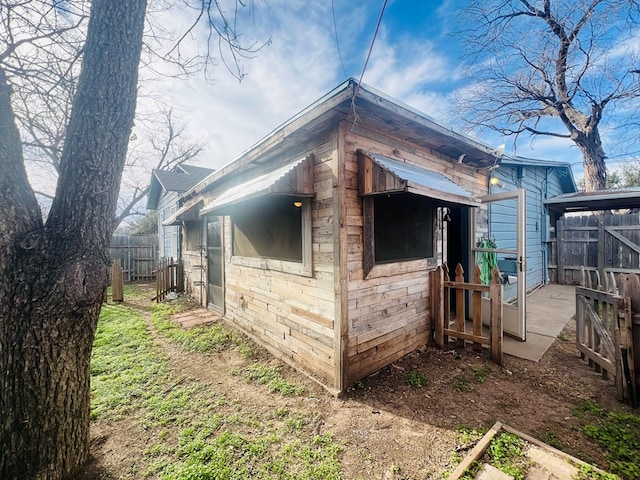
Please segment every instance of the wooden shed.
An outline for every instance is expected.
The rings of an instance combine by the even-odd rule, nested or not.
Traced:
[[[427,116],[351,78],[281,126],[229,164],[209,176],[181,197],[182,206],[165,224],[184,224],[185,232],[182,251],[188,292],[274,353],[335,391],[342,391],[356,381],[425,344],[431,339],[430,271],[443,262],[455,263],[472,258],[473,237],[488,233],[488,218],[479,198],[488,193],[491,169],[500,159],[492,149],[468,137],[441,126]],[[481,214],[470,216],[470,210],[479,210]]]

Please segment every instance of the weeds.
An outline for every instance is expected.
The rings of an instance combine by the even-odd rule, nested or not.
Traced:
[[[640,417],[629,413],[619,412],[610,412],[607,416],[601,408],[602,412],[596,422],[583,427],[583,433],[589,438],[593,439],[605,448],[610,471],[624,478],[640,478]]]
[[[461,392],[468,391],[472,391],[474,388],[467,377],[463,375],[457,375],[451,380],[451,384],[457,391]]]
[[[240,347],[239,352],[243,354],[252,350],[245,347],[246,340],[241,336],[226,327],[221,323],[206,326],[187,330],[181,328],[170,320],[170,316],[178,311],[171,305],[159,304],[155,306],[151,319],[154,326],[161,334],[173,342],[179,344],[186,350],[192,352],[209,355],[221,351],[230,347]]]
[[[266,385],[270,393],[278,393],[284,396],[298,396],[304,394],[304,387],[293,384],[283,379],[280,375],[278,367],[270,366],[260,363],[256,363],[244,371],[236,370],[232,373],[236,375],[244,375],[248,381],[252,381],[260,385]]]
[[[502,433],[493,439],[487,449],[487,455],[491,460],[491,464],[503,472],[511,476],[516,480],[523,480],[530,465],[530,461],[526,456],[523,449],[525,445],[525,441],[516,435],[508,433]]]
[[[490,365],[486,364],[484,366],[480,368],[476,368],[472,367],[472,369],[476,382],[480,383],[480,384],[484,382],[486,378],[491,372],[492,370]]]
[[[407,375],[407,383],[412,386],[420,388],[427,385],[428,381],[425,374],[422,372],[409,372]]]
[[[137,478],[154,478],[168,480],[244,479],[248,478],[265,479],[338,480],[340,476],[339,457],[343,447],[328,434],[318,435],[312,424],[314,415],[291,407],[274,409],[273,414],[258,418],[239,403],[227,398],[213,386],[185,377],[171,378],[167,358],[157,344],[141,314],[124,306],[111,304],[103,306],[96,336],[92,359],[92,420],[114,425],[126,416],[132,427],[146,436],[148,443],[130,473]],[[169,339],[186,350],[212,355],[217,348],[237,347],[237,337],[226,335],[222,344],[205,332],[193,330],[181,333],[167,321],[170,309],[162,307],[156,310],[153,324]],[[256,363],[244,371],[251,372],[252,380],[282,394],[302,394],[302,388],[287,382],[280,376],[278,368]],[[204,356],[201,361],[211,361]]]

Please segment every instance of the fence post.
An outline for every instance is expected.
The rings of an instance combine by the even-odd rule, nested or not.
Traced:
[[[557,283],[561,285],[565,284],[565,274],[564,270],[565,266],[565,262],[564,258],[565,252],[564,238],[565,222],[564,217],[560,217],[556,223],[556,248],[557,270]]]
[[[491,311],[490,332],[491,360],[501,366],[503,362],[503,310],[502,298],[503,288],[501,281],[499,269],[495,266],[492,271],[492,275],[490,287]]]
[[[112,302],[123,302],[124,298],[123,291],[123,272],[119,262],[115,261],[112,264],[111,278],[112,296]]]
[[[460,288],[456,288],[456,330],[461,333],[465,332],[465,326],[466,316],[464,296],[464,290]],[[464,270],[460,263],[458,263],[455,270],[456,275],[455,280],[457,282],[464,283]],[[464,348],[465,344],[465,339],[459,338],[456,343],[458,347]]]
[[[444,348],[444,305],[443,296],[444,292],[443,281],[443,269],[440,265],[432,273],[434,297],[433,315],[435,331],[435,342],[438,347]]]
[[[628,387],[628,392],[632,406],[636,407],[638,403],[640,380],[640,280],[636,274],[628,274],[623,284],[624,297],[629,297],[630,303],[630,317],[626,326],[625,331],[624,346],[621,341],[620,347],[625,349],[620,354],[626,354],[627,365],[623,365],[627,370],[625,373],[626,380],[631,384]]]
[[[472,290],[473,330],[473,335],[477,337],[482,336],[482,294],[480,291]],[[481,272],[480,268],[476,263],[474,270],[473,284],[481,284]],[[481,352],[482,348],[482,344],[480,343],[474,342],[473,347],[474,351]]]

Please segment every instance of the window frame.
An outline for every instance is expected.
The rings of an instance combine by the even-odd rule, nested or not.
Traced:
[[[437,238],[436,215],[437,206],[434,201],[432,206],[431,231],[431,251],[429,256],[422,258],[413,258],[392,260],[376,263],[375,252],[375,215],[374,208],[375,198],[381,195],[368,195],[363,197],[363,228],[364,258],[364,272],[365,278],[369,278],[396,275],[404,273],[425,270],[436,266],[437,249],[436,236]],[[427,197],[421,197],[430,200],[434,200]],[[405,192],[404,195],[412,195]]]
[[[301,224],[302,256],[300,262],[266,257],[257,257],[237,255],[234,250],[234,246],[235,224],[232,211],[229,215],[231,226],[231,264],[238,266],[267,270],[271,270],[303,276],[312,277],[312,229],[311,206],[312,198],[287,195],[291,202],[298,201],[302,201],[301,212]]]

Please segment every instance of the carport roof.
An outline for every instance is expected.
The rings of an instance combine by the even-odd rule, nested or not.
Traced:
[[[626,209],[640,208],[640,188],[625,188],[623,189],[612,189],[589,192],[580,192],[560,195],[544,200],[544,203],[552,210],[563,212],[590,211]]]

